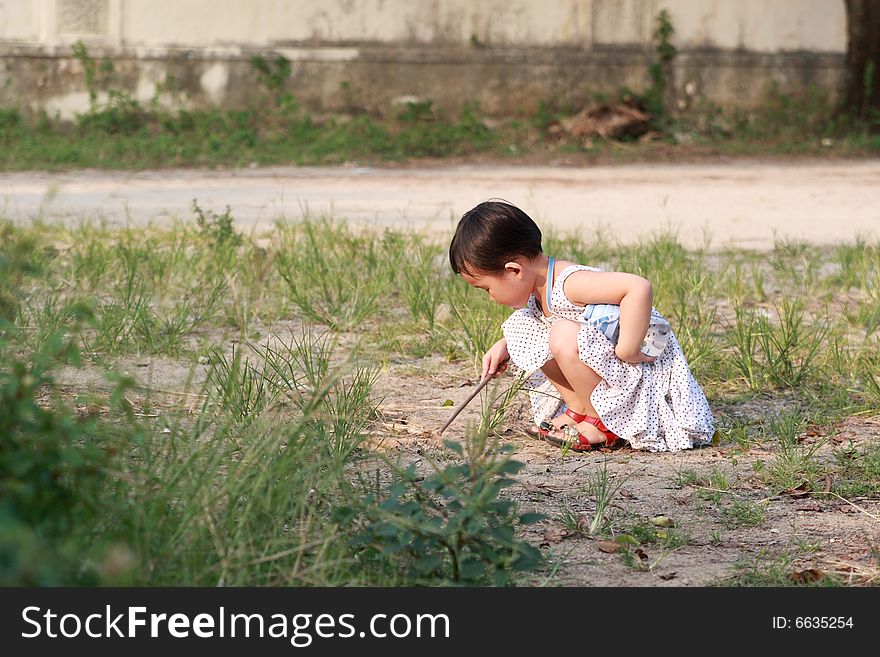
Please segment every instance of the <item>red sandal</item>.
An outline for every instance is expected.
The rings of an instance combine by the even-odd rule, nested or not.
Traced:
[[[547,421],[542,421],[539,426],[539,433],[542,438],[546,438],[551,432],[557,429],[553,424]],[[584,421],[587,417],[586,415],[580,414],[573,411],[569,408],[568,408],[563,412],[577,423]]]
[[[594,445],[576,429],[576,424],[566,424],[559,428],[568,439],[559,438],[550,434],[556,429],[550,422],[543,421],[540,426],[540,435],[549,443],[561,447],[569,446],[572,451],[581,452],[589,451],[600,446],[599,442]],[[600,418],[577,413],[566,408],[565,413],[577,423],[585,421],[597,427],[605,435],[606,440],[603,446],[609,448],[614,446],[620,438],[606,427]]]

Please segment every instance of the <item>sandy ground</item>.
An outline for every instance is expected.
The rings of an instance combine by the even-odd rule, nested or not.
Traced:
[[[880,225],[880,160],[764,163],[745,161],[705,164],[648,164],[586,167],[481,165],[422,167],[255,168],[236,171],[170,170],[131,173],[92,171],[57,173],[0,173],[0,213],[17,222],[39,217],[76,221],[88,216],[118,223],[145,224],[192,218],[191,205],[194,198],[204,208],[222,211],[228,204],[239,227],[266,228],[279,218],[297,219],[305,215],[330,215],[357,223],[404,227],[448,233],[462,213],[482,200],[498,196],[521,206],[543,226],[561,231],[606,228],[619,242],[632,242],[664,228],[674,228],[685,245],[702,244],[707,234],[713,246],[732,245],[761,249],[771,247],[776,236],[826,244],[852,240],[858,235],[877,236]]]
[[[674,453],[654,454],[625,448],[563,455],[559,449],[528,435],[528,400],[523,394],[510,413],[502,439],[516,447],[514,458],[526,465],[507,494],[518,502],[521,512],[543,512],[547,519],[527,529],[523,537],[540,547],[556,567],[551,572],[535,575],[531,583],[567,586],[706,586],[723,584],[744,571],[754,570],[763,575],[775,568],[785,573],[782,580],[813,576],[821,580],[832,573],[841,581],[852,585],[880,584],[880,567],[875,550],[880,548],[880,499],[859,497],[848,501],[828,494],[774,493],[756,476],[755,463],[761,460],[768,469],[779,455],[777,446],[756,440],[747,451],[724,439],[716,446]],[[379,409],[384,420],[376,430],[382,444],[407,461],[429,472],[428,459],[444,459],[438,432],[451,410],[441,404],[449,398],[457,404],[468,395],[476,381],[460,368],[436,357],[392,365],[380,380],[376,394],[385,398]],[[643,544],[632,563],[608,546],[610,536],[591,536],[585,531],[595,514],[596,503],[588,488],[604,462],[611,480],[622,484],[608,514],[612,535],[629,534],[633,525],[650,526],[654,517],[667,517],[683,540],[679,546],[665,546],[660,542]],[[849,445],[859,449],[880,439],[880,418],[850,418],[804,439],[805,448],[821,441],[816,457],[823,462],[833,462],[834,449]],[[681,483],[681,474],[691,472],[705,478],[721,472],[731,484],[718,503],[707,502],[705,489]],[[753,526],[733,524],[725,513],[736,502],[763,508],[767,517]],[[475,399],[441,437],[463,441],[469,422],[477,422],[480,404]],[[751,422],[768,414],[769,400],[736,405],[735,415]],[[583,529],[574,529],[560,520],[566,508],[583,524]]]
[[[770,583],[769,572],[781,573],[781,582],[834,576],[841,584],[880,585],[880,500],[874,496],[845,498],[818,492],[774,491],[757,474],[756,463],[768,471],[780,455],[777,443],[761,441],[755,429],[747,449],[723,438],[716,446],[659,455],[627,448],[568,454],[524,432],[530,423],[527,396],[519,395],[501,431],[501,442],[515,446],[514,458],[525,465],[505,495],[517,502],[521,512],[541,512],[547,519],[525,529],[521,537],[540,548],[549,561],[545,570],[527,575],[526,585],[693,587],[745,582],[743,573],[754,572],[763,584]],[[432,462],[446,465],[454,455],[441,444],[444,439],[463,441],[469,425],[478,421],[481,399],[475,399],[441,437],[438,431],[450,414],[449,400],[458,404],[477,384],[472,370],[435,355],[422,358],[395,357],[383,368],[373,392],[380,417],[369,427],[369,445],[429,476]],[[119,371],[137,378],[149,392],[151,414],[198,412],[207,366],[186,364],[165,356],[122,357],[115,365]],[[861,449],[880,440],[880,417],[850,417],[832,426],[818,427],[803,438],[803,448],[817,447],[816,459],[832,465],[836,449]],[[627,554],[612,543],[612,537],[634,533],[636,526],[649,527],[657,516],[667,517],[680,541],[674,545],[648,541]],[[592,536],[585,530],[596,514],[596,500],[589,487],[604,464],[612,481],[622,485],[614,496],[604,530]],[[712,406],[716,417],[725,412],[751,424],[786,406],[785,398],[760,397],[750,401]],[[64,369],[56,379],[72,397],[83,390],[111,390],[100,368]],[[681,481],[688,472],[705,480],[720,472],[730,484],[713,503],[708,497],[714,489]],[[751,524],[736,524],[727,513],[738,503],[763,509],[766,517]],[[274,332],[284,340],[300,330],[295,321],[276,326]],[[582,524],[576,529],[562,520],[566,510]],[[501,389],[511,382],[507,374],[498,381]],[[368,459],[366,466],[371,472],[376,463]],[[132,399],[136,409],[144,402]],[[342,341],[356,338],[346,333]]]

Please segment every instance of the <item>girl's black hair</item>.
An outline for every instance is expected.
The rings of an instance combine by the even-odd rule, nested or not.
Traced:
[[[456,274],[481,272],[496,273],[503,271],[505,263],[513,257],[521,255],[533,259],[542,253],[540,229],[527,214],[512,204],[501,201],[485,201],[463,215],[458,224],[449,248],[449,256],[451,267]]]

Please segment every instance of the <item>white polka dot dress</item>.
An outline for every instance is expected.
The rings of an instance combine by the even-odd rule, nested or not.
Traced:
[[[520,368],[530,374],[527,381],[535,423],[550,419],[565,411],[555,389],[539,369],[550,359],[549,332],[554,321],[565,319],[579,322],[578,345],[580,359],[602,377],[591,396],[591,402],[606,426],[636,449],[658,452],[683,450],[710,443],[714,432],[712,414],[703,391],[692,375],[680,346],[672,333],[662,354],[652,363],[629,364],[619,359],[614,352],[614,344],[594,327],[583,320],[584,306],[576,306],[564,295],[564,281],[575,271],[601,271],[591,267],[572,265],[560,272],[553,283],[550,303],[553,315],[546,318],[531,295],[526,308],[515,311],[502,325],[511,359]]]

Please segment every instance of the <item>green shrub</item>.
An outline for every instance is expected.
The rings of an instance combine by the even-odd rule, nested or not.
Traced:
[[[534,523],[544,518],[541,514],[530,513],[518,515],[514,501],[499,499],[502,490],[514,482],[509,478],[524,466],[506,456],[513,448],[505,447],[495,451],[484,448],[463,463],[442,467],[432,464],[434,472],[426,478],[421,477],[414,466],[396,470],[392,482],[382,490],[368,493],[360,503],[337,507],[331,517],[347,532],[352,532],[350,543],[364,566],[379,565],[389,569],[408,584],[446,581],[456,584],[481,585],[505,585],[513,583],[515,572],[534,570],[543,563],[542,555],[535,547],[515,537],[516,526]],[[446,441],[445,445],[461,456],[465,455],[460,443]]]
[[[82,564],[84,555],[91,549],[88,542],[81,540],[76,528],[91,525],[103,479],[103,466],[107,458],[94,416],[79,417],[52,398],[52,368],[60,363],[79,364],[79,352],[61,327],[39,341],[41,349],[29,350],[20,341],[19,305],[31,280],[42,272],[40,244],[33,232],[0,225],[0,395],[0,585],[48,585],[90,582],[93,576]],[[85,313],[75,312],[70,315],[68,328],[73,331]]]

